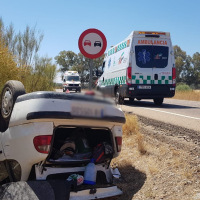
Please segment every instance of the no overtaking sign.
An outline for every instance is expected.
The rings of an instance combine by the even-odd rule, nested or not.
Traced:
[[[103,55],[106,49],[107,45],[107,43],[105,35],[100,31],[96,29],[87,29],[87,30],[83,32],[79,38],[78,44],[79,46],[80,52],[86,57],[91,59],[95,59]]]

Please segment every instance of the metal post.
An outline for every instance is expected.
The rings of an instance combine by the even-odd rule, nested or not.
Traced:
[[[93,69],[92,71],[93,67],[93,59],[90,59],[90,70],[89,83],[89,90],[93,89],[92,88],[92,75],[93,77],[92,73]]]

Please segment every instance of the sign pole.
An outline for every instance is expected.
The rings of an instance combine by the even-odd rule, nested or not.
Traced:
[[[93,89],[92,88],[92,82],[93,78],[92,80],[93,74],[92,76],[93,68],[93,59],[90,59],[90,70],[89,83],[89,90]]]

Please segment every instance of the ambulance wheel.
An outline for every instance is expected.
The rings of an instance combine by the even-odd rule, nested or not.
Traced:
[[[129,101],[131,104],[134,103],[134,98],[129,98]]]
[[[15,102],[18,96],[22,95],[26,93],[25,90],[24,85],[19,81],[13,80],[9,80],[11,81],[7,81],[2,91],[1,98],[1,114],[3,119],[4,119],[8,124],[12,113],[12,112]]]
[[[120,95],[119,90],[117,87],[115,95],[115,100],[116,104],[121,104],[121,106],[124,102],[124,98]]]
[[[155,98],[154,100],[154,104],[157,105],[162,105],[164,98]]]

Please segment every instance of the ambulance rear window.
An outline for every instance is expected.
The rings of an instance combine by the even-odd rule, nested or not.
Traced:
[[[149,46],[142,45],[135,46],[135,47],[136,65],[141,68],[165,68],[168,64],[169,47],[157,46],[151,45],[153,46],[147,45]]]
[[[141,68],[152,68],[152,46],[149,46],[142,45],[138,46],[135,46],[136,63],[137,66]]]
[[[168,57],[169,47],[157,46],[153,46],[153,68],[165,68],[168,64]]]

